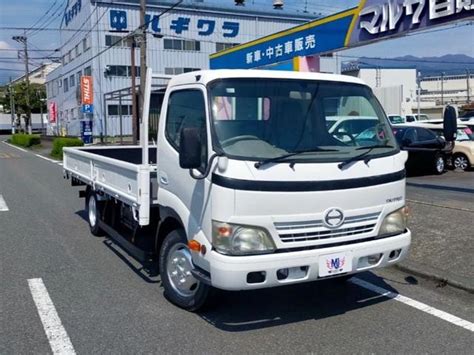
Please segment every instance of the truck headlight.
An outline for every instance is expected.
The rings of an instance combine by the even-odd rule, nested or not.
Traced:
[[[262,254],[273,252],[276,248],[270,235],[265,229],[258,227],[224,223],[222,222],[213,221],[213,228],[212,236],[214,248],[220,253],[230,255],[239,255]]]
[[[398,234],[403,233],[407,227],[408,211],[406,207],[403,207],[387,215],[383,221],[379,232],[379,236],[383,235]]]

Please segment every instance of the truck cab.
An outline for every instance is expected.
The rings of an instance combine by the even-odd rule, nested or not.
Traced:
[[[326,74],[249,70],[212,70],[182,74],[171,79],[164,94],[157,139],[156,162],[149,171],[156,174],[156,184],[151,184],[150,199],[150,224],[156,218],[155,251],[165,292],[171,301],[184,309],[195,310],[202,306],[214,288],[228,290],[244,290],[271,287],[338,277],[343,280],[358,272],[395,264],[407,255],[412,235],[406,226],[405,191],[405,165],[407,154],[399,149],[384,111],[368,86],[357,78]],[[351,131],[352,124],[336,132],[330,130],[338,117],[344,119],[350,116],[364,118],[364,133]],[[65,162],[65,170],[88,185],[89,191],[97,190],[98,185],[78,176]],[[84,148],[65,149],[66,163],[79,150],[85,158]],[[122,199],[111,195],[104,184],[101,199]],[[136,221],[140,221],[139,207],[131,205]]]

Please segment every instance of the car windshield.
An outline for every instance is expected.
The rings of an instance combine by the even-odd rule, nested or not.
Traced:
[[[272,159],[291,153],[303,152],[288,159],[294,160],[323,161],[341,161],[360,154],[360,147],[379,146],[370,152],[367,156],[391,154],[397,150],[395,141],[387,120],[380,105],[368,87],[358,84],[324,81],[269,79],[265,80],[245,79],[225,79],[212,82],[209,87],[210,101],[215,137],[215,143],[226,156],[238,159],[253,160]]]
[[[390,114],[389,119],[392,124],[399,124],[404,123],[404,121],[403,117],[396,115],[391,115]]]
[[[474,134],[470,128],[463,128],[457,130],[457,135],[456,140],[459,141],[474,141]]]

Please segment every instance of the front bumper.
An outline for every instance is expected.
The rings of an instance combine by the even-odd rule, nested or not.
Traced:
[[[407,255],[411,240],[411,233],[408,229],[405,233],[391,237],[348,245],[326,248],[264,255],[244,256],[226,256],[211,250],[209,257],[211,285],[217,288],[227,290],[241,290],[266,288],[304,282],[319,280],[319,257],[328,254],[343,252],[352,252],[352,270],[347,273],[338,275],[339,276],[360,272],[376,268],[392,265],[402,260]],[[289,268],[302,268],[306,269],[305,273],[299,272],[297,276],[279,280],[277,276],[278,270]],[[248,282],[248,273],[265,272],[265,278],[263,282]],[[366,262],[367,256],[381,253],[382,257],[376,264],[370,265]],[[390,252],[401,249],[401,254],[394,258],[390,258]]]

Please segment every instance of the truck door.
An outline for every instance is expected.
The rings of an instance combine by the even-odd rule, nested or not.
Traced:
[[[202,157],[201,174],[208,165],[208,153],[210,149],[208,137],[209,131],[206,117],[208,117],[205,88],[201,85],[190,85],[171,88],[165,97],[163,111],[160,121],[160,133],[158,145],[158,179],[159,183],[158,200],[161,206],[167,207],[178,215],[184,225],[187,236],[191,238],[201,229],[204,216],[208,211],[210,179],[197,180],[191,177],[188,170],[179,167],[179,153],[180,136],[183,129],[189,127],[199,128],[201,132],[202,150]]]

